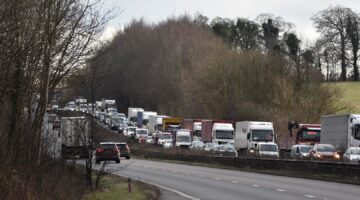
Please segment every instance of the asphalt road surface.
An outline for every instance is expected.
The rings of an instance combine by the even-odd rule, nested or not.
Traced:
[[[274,200],[320,199],[323,200],[360,200],[360,186],[321,181],[303,179],[261,174],[231,170],[219,169],[162,162],[134,159],[129,160],[121,160],[120,164],[112,163],[106,166],[108,170],[115,174],[143,181],[157,186],[162,192],[161,199],[190,199],[213,200],[263,200],[261,199]]]

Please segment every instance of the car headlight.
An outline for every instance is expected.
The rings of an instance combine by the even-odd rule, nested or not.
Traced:
[[[335,159],[340,159],[340,155],[336,153],[334,156]]]
[[[318,158],[321,158],[321,155],[320,154],[316,154],[317,159]]]
[[[255,152],[254,149],[250,149],[249,152],[250,153],[254,153]]]

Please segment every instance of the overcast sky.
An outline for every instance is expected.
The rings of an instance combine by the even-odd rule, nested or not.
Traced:
[[[286,21],[293,23],[296,31],[304,42],[310,42],[315,40],[318,36],[310,18],[316,13],[327,8],[332,5],[341,5],[357,11],[360,9],[360,0],[104,0],[104,9],[114,8],[120,12],[114,19],[110,21],[105,30],[104,34],[104,38],[109,38],[118,29],[123,27],[133,19],[138,19],[142,18],[149,23],[155,23],[167,19],[168,17],[181,15],[185,13],[193,16],[198,12],[212,19],[217,16],[224,18],[234,19],[238,17],[243,17],[254,20],[260,13],[271,13],[276,16],[280,16]]]

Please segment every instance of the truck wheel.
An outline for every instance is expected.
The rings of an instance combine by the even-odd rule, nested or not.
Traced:
[[[120,163],[120,159],[118,159],[114,161],[117,163]]]

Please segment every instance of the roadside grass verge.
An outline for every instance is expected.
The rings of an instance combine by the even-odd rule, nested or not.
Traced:
[[[118,176],[109,174],[103,177],[100,181],[99,188],[96,190],[88,193],[84,196],[83,200],[104,200],[102,199],[111,200],[155,200],[159,198],[160,194],[159,190],[155,187],[141,182],[139,181],[131,180],[131,193],[129,193],[128,188],[128,179]]]

